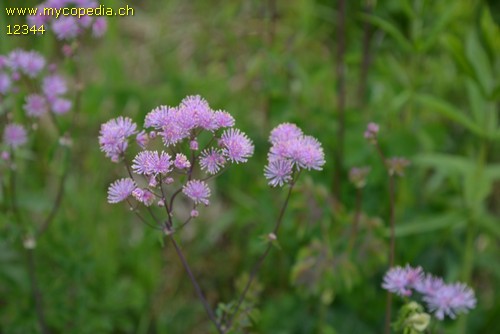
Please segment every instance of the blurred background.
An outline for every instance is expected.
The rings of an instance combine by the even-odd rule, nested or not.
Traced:
[[[261,237],[271,231],[286,194],[284,189],[270,189],[263,176],[270,129],[282,122],[292,122],[319,139],[325,150],[325,169],[303,174],[295,189],[279,237],[281,249],[273,249],[262,268],[251,293],[253,306],[245,333],[382,333],[386,295],[380,285],[388,263],[388,202],[386,173],[373,147],[362,137],[368,121],[380,123],[380,144],[388,156],[404,156],[413,163],[396,185],[396,263],[418,265],[448,281],[464,281],[475,289],[479,305],[466,317],[442,322],[439,333],[496,333],[500,314],[500,220],[500,128],[498,122],[500,103],[500,6],[495,0],[445,1],[415,0],[358,1],[294,0],[130,1],[102,1],[113,7],[127,4],[135,9],[134,16],[108,18],[108,33],[99,40],[82,40],[73,63],[60,56],[62,44],[51,35],[31,37],[0,37],[0,54],[6,54],[16,48],[35,49],[61,65],[69,77],[78,72],[83,85],[82,108],[71,134],[74,143],[70,171],[61,208],[49,231],[37,242],[37,268],[48,325],[54,333],[210,333],[214,331],[171,245],[161,243],[161,235],[141,224],[125,205],[109,205],[106,200],[108,185],[125,174],[123,167],[110,162],[99,149],[97,138],[101,123],[123,114],[142,125],[145,114],[159,105],[177,105],[185,95],[201,94],[213,108],[226,110],[235,117],[237,126],[255,141],[255,156],[246,164],[234,166],[212,183],[211,204],[180,234],[184,251],[211,305],[234,301],[249,270],[266,246]],[[38,333],[20,234],[6,216],[0,216],[0,333]],[[56,186],[44,158],[54,149],[37,142],[31,149],[42,157],[26,163],[18,195],[33,219],[49,211]],[[356,189],[347,179],[350,167],[371,166],[363,194],[358,236],[351,250],[347,241],[355,215]],[[1,1],[2,5],[35,6],[38,1]],[[0,26],[24,21],[18,17],[7,17],[0,14]],[[48,128],[41,133],[53,138],[55,134]],[[396,297],[393,308],[402,304]]]

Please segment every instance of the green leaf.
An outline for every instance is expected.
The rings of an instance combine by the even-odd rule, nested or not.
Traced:
[[[463,176],[467,174],[469,170],[474,169],[474,164],[466,158],[459,156],[441,153],[425,153],[414,156],[412,160],[417,165],[434,168],[444,173],[449,174],[453,173],[459,175]]]
[[[450,212],[452,213],[447,213],[440,216],[420,217],[413,221],[406,223],[397,224],[395,227],[395,237],[403,237],[434,232],[444,229],[455,227],[463,228],[466,224],[466,220],[464,216],[456,212]],[[390,233],[390,229],[386,228],[384,232],[384,236],[389,237]]]
[[[379,17],[374,15],[362,14],[361,13],[360,18],[378,27],[384,31],[389,35],[394,38],[403,49],[408,52],[414,49],[412,44],[400,31],[400,29],[390,22]]]
[[[436,112],[444,116],[453,121],[458,123],[463,126],[469,130],[473,133],[480,137],[484,137],[485,135],[484,131],[475,123],[460,110],[446,101],[440,99],[427,94],[416,94],[415,99],[421,103],[432,111]]]

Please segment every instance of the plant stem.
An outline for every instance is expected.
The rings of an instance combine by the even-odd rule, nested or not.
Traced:
[[[239,298],[234,311],[228,322],[226,332],[230,330],[235,317],[239,310],[251,285],[255,278],[257,273],[262,265],[263,262],[270,252],[273,246],[271,242],[269,242],[263,254],[259,258],[252,270],[244,289]],[[296,178],[291,184],[284,203],[281,209],[275,226],[273,230],[273,234],[277,235],[278,231],[283,219],[292,191],[295,184]]]
[[[35,305],[35,309],[39,326],[42,334],[49,334],[50,332],[47,326],[43,306],[43,300],[41,292],[39,288],[36,273],[35,261],[34,254],[34,249],[27,249],[28,273],[30,281],[33,301]]]
[[[389,266],[392,267],[394,266],[395,258],[395,180],[394,175],[389,175],[389,184],[390,216],[390,239],[389,262]]]
[[[343,153],[345,130],[345,102],[346,98],[345,77],[345,64],[344,60],[345,50],[345,34],[346,4],[346,0],[339,0],[338,3],[337,30],[337,51],[336,64],[337,90],[337,96],[338,126],[337,139],[338,147],[334,157],[336,167],[335,169],[333,190],[336,200],[340,202],[341,190],[341,186],[343,162]]]
[[[363,105],[365,101],[365,95],[367,84],[367,78],[372,56],[370,47],[373,34],[372,25],[366,20],[363,25],[363,43],[362,54],[363,52],[362,60],[360,76],[359,80],[358,93],[358,100],[361,105]],[[366,15],[370,15],[373,9],[373,4],[372,0],[366,0],[365,7],[364,5],[363,11]]]
[[[349,241],[348,249],[347,253],[350,254],[354,246],[358,231],[359,220],[361,215],[362,199],[363,188],[357,188],[356,198],[355,211],[352,227],[352,229]]]
[[[200,287],[189,266],[182,252],[174,238],[173,235],[170,235],[170,238],[178,256],[195,289],[197,294],[205,309],[207,314],[220,334],[225,334],[221,327],[217,321],[214,313],[212,309],[208,303]]]

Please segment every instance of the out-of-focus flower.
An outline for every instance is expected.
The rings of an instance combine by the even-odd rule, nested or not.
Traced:
[[[11,147],[15,149],[16,148],[23,145],[27,142],[27,133],[23,126],[15,123],[12,123],[7,125],[4,129],[3,137],[3,141],[6,145]]]
[[[404,268],[400,266],[392,268],[388,271],[384,277],[382,287],[390,292],[395,293],[401,296],[410,296],[412,293],[411,289],[422,279],[423,275],[423,271],[421,267],[413,268],[408,265]]]
[[[39,117],[43,115],[48,112],[48,106],[45,97],[37,94],[31,94],[26,97],[26,102],[23,107],[26,112],[27,115],[33,117]]]
[[[377,137],[379,130],[379,125],[375,123],[371,122],[367,125],[367,128],[364,133],[364,135],[365,139],[366,139],[373,144],[375,144],[377,141]]]
[[[424,296],[424,300],[427,304],[430,310],[433,312],[437,319],[443,320],[446,315],[453,319],[460,313],[466,313],[471,309],[475,308],[477,302],[473,290],[463,283],[453,283],[455,284],[444,285],[433,292]]]
[[[410,165],[410,161],[404,158],[400,157],[393,157],[386,160],[386,165],[388,169],[389,174],[392,175],[396,175],[401,177],[404,176],[404,172],[406,168]]]
[[[366,184],[366,178],[370,171],[370,167],[354,167],[350,169],[349,176],[349,180],[354,184],[356,188],[363,188]]]

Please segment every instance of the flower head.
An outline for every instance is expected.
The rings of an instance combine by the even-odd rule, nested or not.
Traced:
[[[26,102],[23,107],[26,112],[28,116],[35,117],[39,117],[43,115],[48,112],[48,109],[47,102],[44,96],[36,94],[33,94],[26,96]]]
[[[225,165],[226,161],[221,151],[211,148],[203,151],[200,156],[200,163],[201,169],[210,174],[216,174]]]
[[[67,113],[71,108],[72,107],[72,103],[70,100],[62,98],[57,98],[52,102],[51,103],[51,109],[55,114],[59,114],[59,115]]]
[[[61,76],[54,74],[48,76],[44,78],[43,82],[42,89],[45,95],[50,99],[55,97],[66,93],[67,91],[67,87],[66,82]]]
[[[453,283],[455,284],[443,285],[431,293],[424,295],[424,300],[427,304],[429,308],[439,320],[443,320],[446,314],[453,319],[460,313],[466,313],[471,309],[475,308],[477,302],[473,290],[463,283]]]
[[[364,133],[364,137],[370,142],[372,143],[376,143],[377,137],[379,130],[379,125],[375,123],[371,122],[367,125],[367,128]]]
[[[9,146],[13,148],[16,148],[26,143],[27,139],[27,135],[26,131],[22,125],[21,125],[13,123],[7,125],[4,129],[3,138],[4,143]]]
[[[254,151],[254,147],[251,141],[246,134],[242,133],[240,130],[232,128],[224,131],[218,144],[222,147],[222,152],[227,159],[233,162],[239,163],[240,162],[246,162],[248,158],[252,156]]]
[[[423,276],[423,271],[421,267],[413,268],[408,265],[404,268],[400,266],[392,268],[388,271],[384,277],[382,287],[390,292],[395,293],[401,296],[410,296],[412,293],[411,289],[415,287],[422,278]]]
[[[265,167],[264,173],[265,177],[269,180],[269,185],[274,186],[272,187],[281,186],[287,183],[292,180],[292,164],[289,160],[283,159],[277,159],[279,160],[270,161],[268,166]]]
[[[184,186],[182,190],[183,193],[192,200],[196,204],[202,203],[208,206],[209,202],[208,198],[212,195],[208,186],[204,181],[196,180],[190,180]]]
[[[52,21],[52,28],[58,40],[69,40],[74,38],[78,36],[80,32],[80,27],[79,27],[77,18],[70,16],[62,16]]]
[[[273,144],[280,142],[288,141],[294,139],[298,138],[303,135],[302,130],[296,125],[292,123],[282,123],[273,129],[270,134],[269,141]]]
[[[117,203],[123,201],[129,197],[133,192],[135,190],[136,186],[134,182],[131,178],[124,178],[118,180],[111,184],[108,190],[108,203]]]
[[[10,90],[12,81],[11,82],[11,78],[5,73],[0,72],[0,94],[5,94]]]
[[[363,188],[366,184],[366,178],[370,171],[370,167],[354,167],[350,169],[349,174],[349,180],[354,184],[356,188]]]
[[[19,71],[30,77],[34,78],[42,71],[45,66],[46,62],[44,57],[39,53],[35,51],[14,50],[9,54],[8,61],[9,66],[14,72]]]
[[[174,166],[178,169],[187,169],[191,167],[191,164],[187,158],[184,154],[179,153],[175,155],[177,156],[176,157],[174,162]]]
[[[147,189],[145,189],[137,188],[133,190],[132,194],[134,198],[138,201],[142,203],[147,206],[149,206],[154,202],[155,198],[153,193]]]
[[[101,151],[105,152],[107,157],[111,157],[112,161],[117,162],[128,146],[128,142],[127,138],[136,133],[136,125],[130,118],[119,117],[101,125],[99,140]]]
[[[146,175],[157,175],[162,174],[164,175],[170,172],[171,170],[172,163],[170,155],[163,151],[159,153],[158,151],[146,151],[141,152],[134,158],[132,168],[136,173]]]

